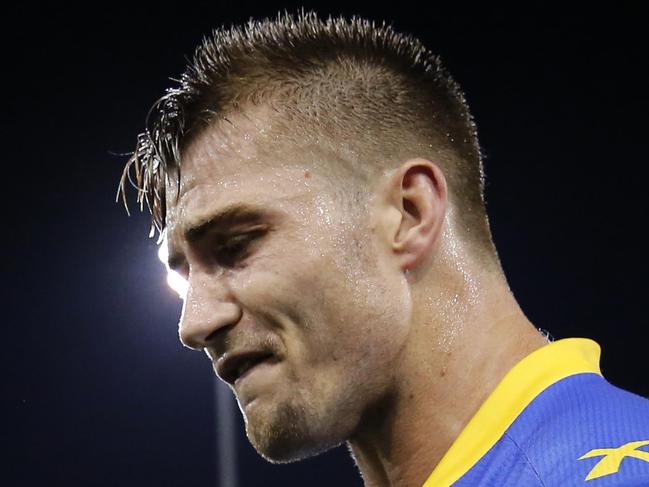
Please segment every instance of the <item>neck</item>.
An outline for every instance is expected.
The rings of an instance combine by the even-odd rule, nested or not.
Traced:
[[[448,288],[433,290],[440,299],[414,300],[429,303],[429,307],[423,307],[413,315],[413,327],[398,370],[399,381],[381,403],[376,405],[366,414],[360,427],[349,442],[351,452],[362,474],[366,487],[420,487],[469,421],[506,373],[525,356],[548,343],[523,314],[502,278],[488,278],[490,282],[471,281],[473,290],[481,289],[477,294],[465,286],[462,291],[448,295]],[[450,308],[440,313],[439,303],[451,303]],[[442,316],[434,322],[430,316]]]

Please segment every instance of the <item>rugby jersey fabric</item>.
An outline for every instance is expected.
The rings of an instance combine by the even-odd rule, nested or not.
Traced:
[[[428,478],[423,487],[614,487],[649,487],[649,400],[610,384],[602,375],[599,366],[601,348],[595,341],[584,338],[567,338],[547,344],[526,357],[509,371],[472,418]]]

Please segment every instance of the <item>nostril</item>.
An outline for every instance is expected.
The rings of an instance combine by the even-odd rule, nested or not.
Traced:
[[[206,337],[205,340],[206,346],[210,344],[216,340],[218,335],[224,332],[232,326],[226,326],[228,327],[223,327],[216,330]]]

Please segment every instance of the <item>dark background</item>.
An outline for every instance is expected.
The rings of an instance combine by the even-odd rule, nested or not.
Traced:
[[[79,486],[200,486],[216,484],[216,442],[213,373],[205,356],[180,347],[176,327],[180,304],[166,286],[153,241],[147,240],[148,217],[135,212],[129,220],[114,199],[125,153],[132,150],[149,107],[181,72],[195,45],[211,28],[306,5],[324,14],[355,14],[391,21],[398,30],[412,32],[440,55],[468,95],[486,155],[487,199],[495,239],[512,288],[531,320],[557,337],[591,337],[603,345],[602,370],[611,383],[649,397],[647,373],[647,269],[645,228],[647,195],[647,15],[644,9],[622,5],[570,10],[538,7],[526,12],[493,8],[474,13],[466,4],[452,12],[400,2],[381,8],[358,4],[266,3],[239,1],[236,8],[217,2],[180,2],[171,8],[159,3],[129,8],[87,3],[87,10],[28,4],[4,11],[2,124],[3,274],[2,420],[0,425],[0,484],[10,486],[60,485]],[[361,485],[345,448],[296,465],[273,466],[260,459],[245,440],[239,423],[240,486]]]

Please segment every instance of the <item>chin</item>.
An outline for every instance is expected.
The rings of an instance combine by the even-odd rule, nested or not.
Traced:
[[[258,409],[244,412],[247,436],[251,444],[264,459],[271,463],[278,464],[291,463],[315,456],[325,452],[341,444],[342,440],[337,442],[329,441],[314,434],[314,430],[318,430],[317,420],[310,419],[304,408],[293,404],[284,403],[273,407],[271,411],[262,411]]]

